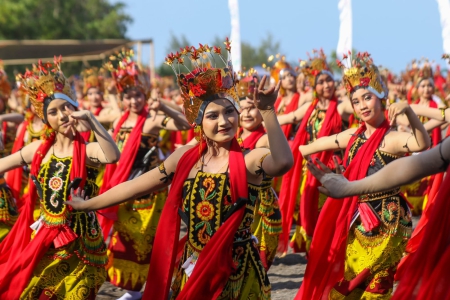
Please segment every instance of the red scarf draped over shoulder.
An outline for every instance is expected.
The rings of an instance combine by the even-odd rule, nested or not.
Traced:
[[[316,108],[319,99],[315,99],[311,104],[304,116],[296,136],[291,146],[291,148],[294,158],[294,167],[287,173],[283,177],[282,183],[279,195],[279,200],[282,217],[283,231],[280,237],[278,251],[282,253],[287,251],[289,240],[289,235],[297,197],[302,178],[302,170],[303,156],[299,150],[299,146],[307,144],[308,136],[307,127],[310,116]],[[305,188],[301,195],[301,223],[308,236],[312,236],[313,234],[318,215],[318,205],[319,193],[317,188],[321,183],[307,171],[307,176]],[[337,110],[337,98],[331,99],[322,127],[318,133],[317,138],[323,137],[338,133],[342,131],[342,120]],[[319,158],[323,163],[328,164],[331,160],[334,152],[330,150],[311,155],[312,158]]]
[[[431,132],[432,143],[432,147],[434,147],[439,144],[439,143],[442,139],[441,129],[439,125],[438,127],[434,128]],[[438,108],[438,106],[436,102],[434,100],[430,99],[429,102],[429,107],[432,108]],[[420,100],[419,98],[415,103],[415,104],[419,104]]]
[[[143,299],[167,299],[171,283],[177,251],[180,223],[178,211],[182,204],[183,200],[182,194],[184,182],[188,177],[191,170],[199,158],[199,149],[206,149],[206,143],[202,143],[189,150],[183,155],[178,163],[165,206],[164,206],[155,238],[147,281]],[[243,218],[245,209],[245,205],[232,214],[220,227],[203,249],[198,258],[194,271],[178,296],[176,300],[200,299],[215,299],[221,294],[222,290],[234,268],[232,257],[232,249],[234,237]],[[236,203],[239,198],[248,198],[247,172],[243,154],[238,143],[235,138],[231,145],[229,157],[229,174],[232,202]]]
[[[80,133],[85,141],[90,141],[90,139],[92,131],[90,130],[88,131],[82,132]],[[103,106],[101,105],[98,107],[97,107],[94,113],[94,116],[99,116],[101,111],[103,110]]]
[[[298,109],[300,95],[299,93],[295,93],[292,98],[289,104],[290,105],[287,105],[283,114],[287,114],[293,112]],[[293,124],[286,124],[281,126],[283,132],[285,136],[288,140],[291,133]],[[274,106],[277,113],[278,115],[279,113],[280,105],[282,100],[282,96],[279,96],[276,101]]]
[[[253,131],[251,133],[245,140],[242,140],[241,147],[241,148],[246,149],[252,150],[256,148],[255,147],[260,138],[266,134],[265,127],[261,124]],[[238,134],[239,137],[242,133],[242,128],[240,128]]]
[[[424,228],[420,242],[414,252],[410,253],[406,262],[403,266],[404,271],[400,279],[399,285],[393,296],[392,300],[421,299],[450,299],[450,291],[448,287],[450,280],[450,203],[449,199],[450,195],[450,167],[447,170],[447,175],[442,183],[436,196],[433,202],[427,204],[428,222]]]
[[[103,185],[100,190],[99,195],[107,191],[113,187],[128,180],[131,170],[139,148],[143,129],[148,113],[148,109],[143,109],[138,116],[136,123],[131,132],[122,151],[119,162],[115,164],[108,164],[106,167],[103,181]],[[105,238],[107,237],[112,226],[117,217],[118,205],[100,210],[99,211],[98,219]],[[122,126],[129,116],[130,111],[127,111],[120,119],[114,130],[113,139],[116,141],[117,136]]]
[[[320,214],[313,237],[310,250],[308,262],[303,283],[295,299],[310,299],[314,300],[323,299],[328,299],[329,291],[343,278],[348,234],[352,218],[358,206],[358,196],[352,196],[341,199],[328,198]],[[389,128],[389,123],[385,120],[370,137],[359,149],[345,171],[344,176],[350,181],[358,180],[366,177],[370,162],[375,152],[379,146]],[[346,149],[345,160],[348,159],[349,150],[358,136],[366,131],[366,126],[362,125],[355,133],[349,142]]]
[[[0,245],[0,268],[2,271],[0,274],[0,299],[19,299],[20,295],[27,286],[35,268],[43,256],[53,243],[55,247],[66,245],[72,241],[77,237],[70,227],[65,225],[59,226],[49,227],[42,225],[38,232],[32,240],[30,240],[32,232],[30,226],[33,222],[33,215],[34,205],[37,199],[37,190],[30,178],[29,194],[28,192],[20,215],[18,219],[10,232]],[[74,139],[73,150],[73,157],[70,176],[70,180],[80,177],[82,181],[79,187],[83,189],[86,178],[86,145],[81,135],[77,133]],[[52,134],[48,139],[44,140],[34,155],[32,161],[30,174],[37,177],[39,172],[42,161],[53,144],[56,134]]]

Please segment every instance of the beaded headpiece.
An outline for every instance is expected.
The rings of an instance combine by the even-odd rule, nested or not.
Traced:
[[[127,89],[132,88],[136,88],[140,90],[146,97],[150,97],[150,83],[149,78],[136,64],[133,60],[134,53],[133,50],[129,50],[123,49],[123,50],[109,57],[109,61],[104,65],[105,69],[111,72],[111,74],[115,81],[117,89],[120,93],[124,93]]]
[[[348,56],[344,54],[343,61],[337,60],[337,65],[343,69],[343,83],[349,96],[358,88],[363,88],[368,90],[377,96],[378,98],[383,99],[388,96],[388,90],[382,79],[377,67],[374,64],[368,52],[360,53],[357,54],[354,60],[351,59],[352,56],[350,50]]]
[[[229,38],[224,42],[227,53],[227,60],[222,55],[222,48],[215,46],[211,48],[207,45],[199,44],[198,48],[187,46],[175,54],[172,53],[167,56],[165,63],[171,66],[177,77],[177,82],[180,88],[184,106],[184,112],[189,123],[193,125],[200,125],[202,121],[204,112],[209,103],[217,99],[227,99],[234,105],[237,110],[239,109],[238,103],[239,99],[237,95],[236,87],[237,79],[232,66],[230,53],[231,49]],[[224,68],[217,68],[217,62],[220,61],[224,64]]]
[[[44,102],[48,99],[52,100],[57,99],[62,99],[67,101],[74,106],[78,108],[78,103],[68,80],[64,75],[60,67],[62,59],[60,55],[58,59],[55,55],[53,64],[49,62],[43,64],[41,60],[39,60],[38,64],[35,68],[35,71],[26,70],[25,74],[21,74],[18,78],[29,97],[29,100],[33,106],[38,117],[45,120],[44,107]]]
[[[11,86],[8,80],[7,75],[4,69],[3,63],[0,59],[0,99],[8,99],[10,95],[11,91]]]
[[[95,67],[93,68],[86,69],[81,72],[81,75],[83,79],[83,94],[86,95],[88,90],[91,88],[97,88],[102,92],[104,92],[104,70]]]
[[[334,77],[328,65],[326,60],[326,56],[322,50],[315,50],[315,48],[312,52],[314,55],[307,60],[300,60],[300,71],[304,74],[306,79],[311,87],[315,87],[317,77],[321,74],[327,74],[334,79]]]

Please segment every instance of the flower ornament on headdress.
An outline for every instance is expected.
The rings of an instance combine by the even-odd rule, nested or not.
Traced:
[[[11,86],[8,80],[7,75],[4,69],[3,63],[0,59],[0,99],[8,99],[11,93]]]
[[[104,69],[99,69],[95,67],[93,68],[86,69],[81,72],[81,75],[83,79],[83,94],[86,95],[88,90],[91,88],[95,88],[99,89],[100,92],[104,92]]]
[[[433,85],[434,85],[434,79],[432,67],[428,60],[423,58],[421,60],[417,61],[413,61],[413,74],[414,86],[418,86],[422,80],[430,80]]]
[[[46,100],[62,99],[67,101],[74,106],[79,107],[68,80],[64,75],[60,67],[62,59],[60,55],[57,59],[56,55],[53,64],[49,62],[43,63],[39,60],[38,64],[34,69],[34,71],[27,70],[24,74],[20,74],[18,78],[29,97],[29,100],[35,109],[36,115],[40,118],[45,120],[44,104]]]
[[[304,74],[306,79],[311,87],[315,87],[316,83],[317,77],[322,74],[328,74],[334,81],[334,77],[328,65],[326,60],[326,56],[321,48],[319,51],[314,49],[312,58],[308,52],[309,60],[300,60],[300,71]]]
[[[377,67],[374,65],[369,53],[368,52],[358,53],[354,60],[351,60],[352,54],[349,50],[349,55],[344,55],[343,61],[337,60],[337,65],[343,69],[343,83],[349,96],[356,90],[360,88],[367,89],[381,99],[385,99],[388,95],[388,91],[386,86],[382,79]]]
[[[148,98],[150,94],[150,82],[147,74],[142,71],[136,64],[133,60],[134,53],[133,50],[129,50],[123,49],[122,51],[110,56],[108,62],[104,66],[111,74],[115,81],[117,89],[120,93],[124,93],[127,89],[132,88],[136,88],[140,90]]]
[[[253,68],[248,71],[249,72],[243,73],[239,73],[240,79],[237,85],[237,93],[240,100],[245,100],[246,98],[253,99],[254,95],[255,89],[257,86],[259,80],[258,79],[257,73]]]
[[[208,104],[212,101],[218,99],[228,99],[238,111],[238,103],[239,99],[237,95],[236,88],[237,79],[232,67],[230,51],[231,51],[231,43],[227,38],[225,42],[225,49],[228,54],[226,60],[222,54],[222,48],[216,46],[210,47],[206,45],[199,44],[198,48],[187,46],[174,54],[172,53],[166,57],[165,63],[170,66],[176,74],[179,87],[180,87],[184,105],[184,112],[189,123],[194,126],[201,124],[204,112]],[[225,65],[221,68],[217,67],[218,60]]]
[[[271,63],[274,59],[278,59],[273,65],[271,68],[268,68],[268,71],[270,71],[271,77],[275,82],[276,84],[285,74],[289,73],[293,76],[296,77],[297,75],[295,71],[286,60],[286,56],[278,54],[277,55],[273,55],[269,56],[268,61],[268,63]],[[266,68],[266,64],[263,64],[263,68]]]

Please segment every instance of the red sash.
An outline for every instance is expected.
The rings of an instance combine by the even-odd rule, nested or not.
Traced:
[[[30,241],[32,231],[29,226],[33,223],[33,213],[34,207],[37,197],[36,187],[30,179],[29,192],[19,217],[8,236],[0,243],[0,268],[2,271],[0,274],[0,299],[19,299],[21,294],[28,284],[34,270],[41,259],[51,245],[65,245],[72,241],[77,237],[70,227],[66,225],[51,227],[42,226],[35,238]],[[86,180],[86,147],[85,142],[78,133],[74,138],[73,151],[73,158],[70,176],[71,181],[77,177],[83,178],[79,188],[83,188]],[[44,140],[33,157],[30,174],[37,177],[43,159],[54,142],[55,134],[53,133],[48,139]]]
[[[303,283],[295,299],[328,299],[329,291],[343,278],[348,234],[352,217],[358,206],[358,195],[341,199],[328,198],[320,214],[313,237],[307,266]],[[389,123],[385,120],[377,129],[358,151],[343,175],[351,181],[365,178],[372,158],[389,128]],[[345,157],[347,160],[349,150],[359,134],[365,132],[366,126],[364,125],[359,128],[351,139],[347,146]]]
[[[255,149],[256,144],[259,140],[260,138],[266,134],[265,128],[261,124],[258,128],[251,132],[251,133],[246,139],[241,141],[240,144],[241,148],[246,149],[252,150]],[[238,132],[237,136],[240,136],[242,132],[242,128],[240,128]]]
[[[113,187],[128,180],[130,173],[140,145],[142,132],[148,113],[147,109],[143,109],[138,116],[137,121],[128,138],[121,154],[119,162],[115,164],[108,164],[106,167],[103,181],[103,185],[100,190],[99,194],[101,194]],[[102,229],[104,237],[107,237],[112,226],[117,217],[118,206],[117,205],[99,211],[98,219]],[[113,139],[116,140],[117,136],[122,126],[129,116],[130,112],[128,110],[121,118],[115,128],[113,135]]]
[[[300,98],[300,94],[296,93],[295,93],[292,98],[290,103],[289,104],[286,108],[283,114],[287,114],[293,112],[298,109],[299,100]],[[293,124],[286,124],[281,126],[282,130],[284,133],[287,139],[289,140],[289,139],[292,129]],[[282,100],[282,96],[279,96],[276,101],[274,106],[277,113],[278,114],[280,104]]]
[[[280,209],[282,216],[283,232],[280,237],[278,248],[278,252],[285,253],[289,242],[289,235],[296,202],[297,196],[302,178],[302,168],[303,158],[299,150],[299,145],[306,145],[308,137],[306,129],[308,121],[318,102],[316,98],[308,109],[304,117],[291,147],[294,158],[294,166],[289,172],[284,175],[279,196]],[[314,230],[318,215],[318,205],[319,193],[317,188],[320,184],[308,171],[305,188],[301,196],[301,223],[309,237],[313,235]],[[327,136],[341,132],[342,128],[342,121],[340,116],[337,111],[337,99],[333,98],[330,102],[321,128],[318,134],[317,138]],[[332,160],[333,151],[324,151],[310,156],[313,158],[318,158],[327,165]]]
[[[183,184],[188,177],[189,173],[199,158],[199,149],[206,149],[206,142],[189,150],[183,155],[178,163],[166,203],[163,210],[156,234],[151,258],[150,267],[143,299],[167,299],[171,283],[177,251],[180,223],[178,212],[183,200],[182,195]],[[199,299],[216,299],[220,294],[234,268],[232,260],[232,247],[235,234],[244,216],[245,206],[237,211],[223,224],[206,245],[199,256],[194,270],[183,289],[178,296],[176,300]],[[248,198],[247,172],[243,154],[238,143],[234,138],[231,147],[229,157],[229,174],[233,204],[240,198]]]

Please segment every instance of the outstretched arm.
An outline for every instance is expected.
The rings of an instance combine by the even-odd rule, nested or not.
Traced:
[[[333,150],[345,149],[350,140],[351,137],[357,129],[355,128],[351,128],[340,133],[325,137],[321,137],[312,143],[307,145],[302,145],[298,147],[303,157],[322,151]]]
[[[342,175],[332,173],[322,162],[317,162],[320,168],[310,162],[306,165],[311,172],[324,186],[319,188],[320,191],[335,198],[341,198],[354,195],[361,195],[385,191],[413,182],[421,178],[434,174],[445,171],[446,162],[450,162],[450,139],[446,139],[438,146],[419,154],[398,159],[390,163],[374,174],[361,180],[350,182]]]
[[[303,105],[296,110],[292,112],[287,114],[280,115],[277,117],[280,125],[291,124],[296,124],[300,122],[302,120],[306,113],[311,103],[308,102]]]
[[[165,114],[163,115],[157,115],[155,119],[156,125],[160,128],[165,128],[169,130],[175,131],[182,130],[187,130],[191,128],[186,118],[183,113],[179,111],[174,109],[166,104],[168,102],[159,100],[158,99],[154,100],[151,99],[148,101],[150,110],[152,110],[156,112],[161,111]]]
[[[120,184],[112,188],[106,192],[98,196],[86,201],[72,193],[72,201],[65,202],[76,210],[89,211],[101,209],[119,204],[130,200],[135,199],[158,190],[170,184],[171,182],[170,174],[175,171],[178,162],[181,157],[190,147],[183,147],[176,150],[172,155],[167,158],[163,164],[165,168],[165,173],[158,168],[155,168],[132,180]]]

